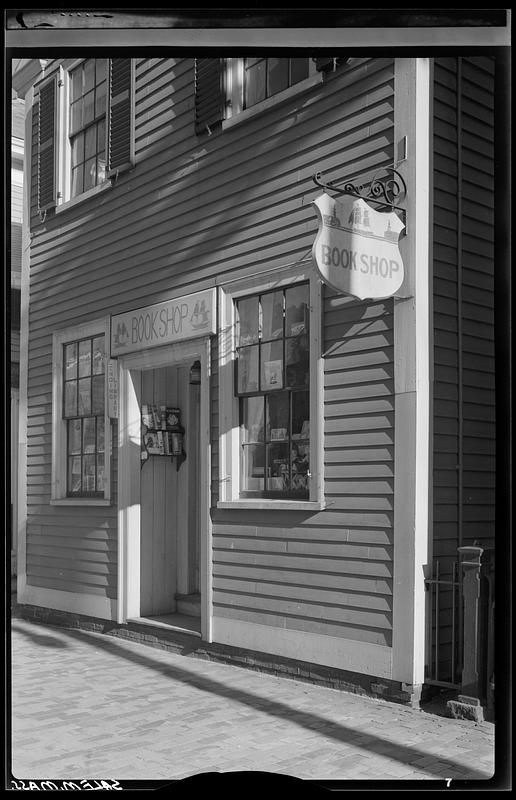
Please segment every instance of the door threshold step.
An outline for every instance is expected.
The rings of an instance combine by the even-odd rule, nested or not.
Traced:
[[[156,628],[161,628],[187,634],[201,638],[201,623],[200,618],[198,618],[179,613],[170,613],[172,614],[152,615],[148,615],[144,617],[135,617],[127,620],[128,623],[135,623]]]

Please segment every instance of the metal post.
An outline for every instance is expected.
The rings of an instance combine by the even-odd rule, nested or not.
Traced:
[[[482,679],[480,630],[481,626],[481,560],[484,548],[477,545],[457,547],[462,568],[463,602],[463,664],[461,688],[457,701],[449,701],[448,705],[455,717],[475,719],[477,721],[483,721],[483,701],[485,693]]]
[[[464,546],[458,548],[463,574],[464,621],[463,636],[463,668],[460,701],[481,705],[482,690],[479,681],[479,649],[480,603],[480,581],[481,557],[485,549],[478,546]]]

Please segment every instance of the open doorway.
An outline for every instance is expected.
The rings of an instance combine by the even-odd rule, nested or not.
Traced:
[[[210,432],[209,387],[210,340],[206,338],[131,354],[119,358],[120,411],[119,417],[118,494],[119,517],[118,622],[137,621],[156,626],[166,626],[196,634],[211,642],[212,603],[211,598],[211,527],[209,511],[210,475]],[[182,457],[178,458],[172,453],[144,453],[147,438],[141,412],[150,407],[178,410],[180,418]]]
[[[192,364],[142,370],[141,383],[141,407],[155,416],[155,424],[149,429],[152,438],[155,427],[162,442],[167,430],[161,431],[160,409],[177,409],[181,425],[184,431],[181,457],[153,451],[141,464],[140,499],[140,617],[165,622],[173,616],[176,624],[187,629],[193,626],[200,631],[201,602],[199,576],[199,471],[200,379]],[[160,450],[157,440],[154,449]]]

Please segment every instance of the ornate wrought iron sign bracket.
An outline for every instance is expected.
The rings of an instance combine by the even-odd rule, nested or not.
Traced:
[[[318,172],[312,177],[317,186],[327,191],[332,191],[342,194],[350,195],[362,199],[368,203],[374,203],[382,209],[400,212],[400,217],[406,229],[406,210],[395,202],[402,202],[406,196],[406,185],[404,179],[396,169],[388,167],[379,170],[368,184],[355,184],[346,180],[324,181],[322,173]]]

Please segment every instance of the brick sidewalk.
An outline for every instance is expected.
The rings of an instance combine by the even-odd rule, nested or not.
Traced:
[[[494,774],[494,725],[454,719],[375,699],[157,649],[97,633],[46,626],[15,618],[12,625],[12,773],[19,779],[77,780],[81,779],[156,780],[178,779],[205,772],[261,771],[314,780],[420,780],[453,779],[486,780]]]

